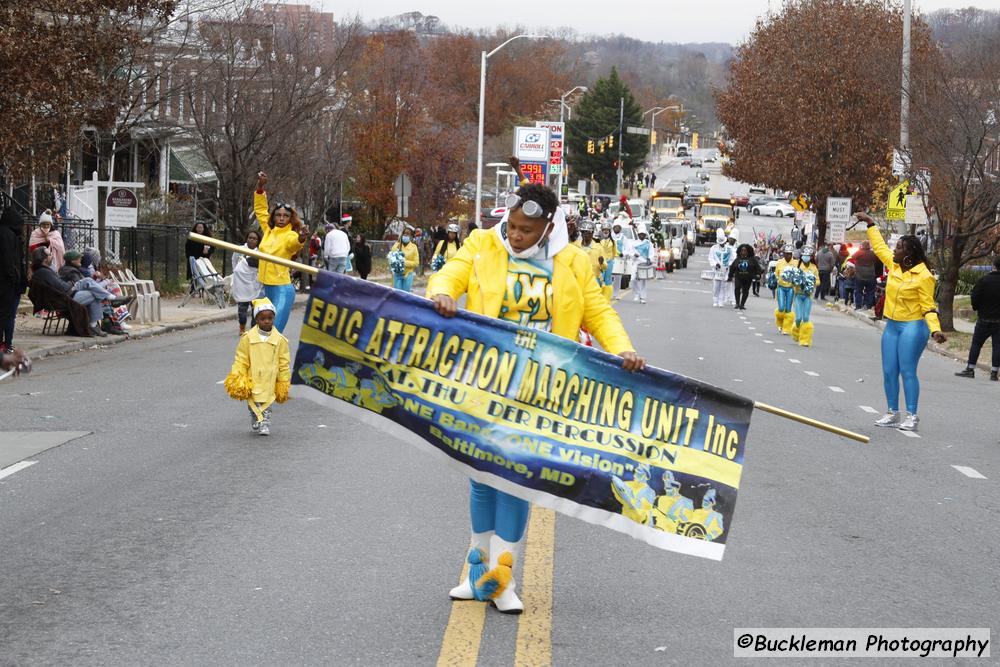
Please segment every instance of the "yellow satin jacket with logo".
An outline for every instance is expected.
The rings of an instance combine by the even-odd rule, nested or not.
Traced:
[[[298,233],[289,225],[271,228],[269,224],[270,215],[266,193],[254,192],[254,211],[262,233],[258,249],[261,252],[289,259],[294,258],[305,244],[300,242]],[[266,285],[278,285],[291,284],[290,270],[286,267],[262,260],[259,264],[258,277],[260,283]]]
[[[889,269],[883,314],[885,318],[900,321],[911,321],[925,319],[932,334],[941,330],[934,294],[937,281],[926,265],[922,263],[907,271],[893,261],[893,252],[886,243],[877,227],[872,226],[867,229],[867,236],[873,251],[884,265]]]
[[[554,256],[551,283],[551,332],[562,337],[576,340],[581,326],[585,326],[597,339],[605,350],[616,355],[626,351],[635,351],[631,341],[618,315],[601,292],[594,278],[590,257],[577,246],[569,245]],[[466,307],[469,311],[492,317],[499,317],[507,287],[509,254],[493,230],[475,230],[469,236],[453,259],[429,279],[426,295],[446,294],[456,299],[467,293]]]

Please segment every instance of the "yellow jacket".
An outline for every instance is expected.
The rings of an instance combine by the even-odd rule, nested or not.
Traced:
[[[453,242],[449,242],[446,240],[442,240],[438,242],[434,255],[443,255],[446,261],[450,260],[457,254],[459,247],[457,243]]]
[[[798,260],[792,260],[794,261],[789,265],[802,270],[800,271],[812,273],[815,277],[816,283],[817,286],[819,283],[819,271],[815,262],[811,262],[807,265]],[[795,291],[799,292],[800,291],[797,287]]]
[[[252,400],[260,405],[260,410],[265,409],[274,402],[284,402],[287,398],[291,378],[289,345],[287,339],[274,328],[266,339],[261,338],[259,328],[255,326],[240,338],[231,370],[224,383],[227,392],[236,400]]]
[[[603,239],[596,243],[598,243],[602,249],[605,259],[609,261],[617,257],[617,247],[615,241],[611,239]]]
[[[401,250],[404,254],[405,262],[405,276],[415,271],[419,265],[419,253],[417,245],[411,242],[402,247],[400,241],[392,246],[391,251]]]
[[[613,310],[600,290],[594,277],[590,257],[579,248],[571,244],[554,256],[552,283],[552,333],[576,341],[581,326],[585,326],[597,339],[605,350],[614,355],[634,349],[617,313]],[[428,283],[427,295],[446,294],[456,299],[467,292],[466,306],[469,311],[495,318],[499,315],[507,285],[508,253],[493,230],[475,230],[469,236],[455,257],[438,272],[432,275]]]
[[[789,267],[796,267],[798,260],[793,258],[791,261],[786,261],[783,256],[777,261],[775,268],[775,274],[777,278],[778,286],[788,288],[793,287],[792,283],[782,280],[782,272]]]
[[[259,251],[288,259],[293,259],[305,244],[300,242],[298,233],[289,224],[281,228],[268,226],[270,215],[266,193],[254,192],[254,211],[262,232],[262,236],[258,247]],[[270,262],[260,261],[258,274],[259,280],[263,285],[276,285],[291,284],[290,269]]]
[[[883,314],[885,318],[900,321],[912,321],[922,319],[926,321],[931,333],[941,331],[934,295],[936,280],[926,264],[922,263],[905,272],[893,259],[893,252],[886,243],[877,227],[872,226],[867,229],[867,236],[873,251],[879,259],[889,270]]]
[[[595,277],[600,278],[603,272],[602,268],[600,264],[600,259],[602,258],[606,261],[610,261],[608,257],[604,253],[604,251],[598,242],[594,241],[589,247],[585,248],[581,247],[582,250],[587,253],[590,259]]]

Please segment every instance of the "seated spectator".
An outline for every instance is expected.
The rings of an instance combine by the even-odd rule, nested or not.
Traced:
[[[58,271],[59,278],[66,282],[74,285],[78,282],[89,276],[85,276],[82,270],[82,262],[83,254],[76,250],[69,250],[64,255],[64,264]]]
[[[43,246],[33,251],[31,257],[32,275],[31,284],[44,286],[55,291],[66,295],[87,308],[89,317],[90,334],[102,337],[107,335],[101,328],[103,317],[103,304],[113,298],[113,294],[97,281],[92,278],[82,280],[74,284],[63,280],[51,268],[53,257],[49,250]]]

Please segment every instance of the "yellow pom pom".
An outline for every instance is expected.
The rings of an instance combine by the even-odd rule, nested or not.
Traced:
[[[228,394],[235,400],[249,400],[253,394],[253,383],[249,376],[230,373],[226,378],[224,382],[224,386]]]
[[[290,382],[286,381],[282,381],[278,380],[275,385],[275,392],[276,402],[283,403],[288,400],[289,394]]]
[[[510,551],[505,551],[499,556],[498,561],[498,566],[503,566],[509,568],[513,568],[513,557]]]
[[[478,579],[474,584],[477,599],[485,600],[494,599],[501,595],[509,584],[512,578],[513,557],[510,552],[503,552],[498,558],[497,566]]]

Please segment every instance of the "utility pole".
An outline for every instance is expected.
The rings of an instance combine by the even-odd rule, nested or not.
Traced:
[[[910,88],[911,82],[910,72],[911,58],[911,0],[904,0],[902,62],[901,68],[902,72],[901,98],[900,133],[900,143],[899,150],[904,162],[903,172],[899,176],[899,183],[903,182],[908,176],[907,172],[913,171],[912,158],[909,149]],[[909,234],[915,234],[915,225],[910,225]]]
[[[623,157],[623,144],[624,122],[624,97],[621,96],[620,105],[619,141],[618,141],[619,151],[617,177],[617,187],[616,194],[620,194],[623,182],[623,165],[622,161]]]

